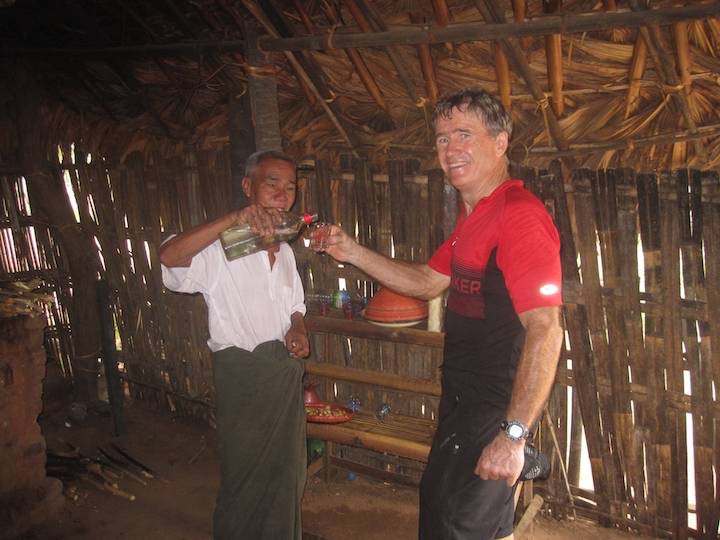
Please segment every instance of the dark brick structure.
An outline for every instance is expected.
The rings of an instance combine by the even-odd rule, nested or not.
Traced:
[[[46,323],[42,317],[20,316],[0,319],[0,538],[13,538],[22,534],[53,515],[62,505],[62,485],[58,480],[46,477],[46,445],[37,420],[42,408],[42,382],[45,375],[46,354],[43,345],[43,329]]]

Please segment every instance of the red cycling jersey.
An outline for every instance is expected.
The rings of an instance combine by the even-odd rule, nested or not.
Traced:
[[[521,180],[507,180],[489,196],[479,201],[469,215],[461,215],[452,234],[436,252],[428,263],[431,268],[451,277],[445,323],[445,349],[443,367],[443,392],[462,394],[468,399],[480,401],[499,407],[505,407],[510,397],[515,370],[524,339],[524,331],[517,314],[535,308],[561,305],[561,282],[560,244],[557,230],[543,204],[525,188]]]

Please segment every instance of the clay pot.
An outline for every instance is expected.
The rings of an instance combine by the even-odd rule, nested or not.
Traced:
[[[372,323],[384,326],[410,326],[418,323],[426,319],[428,315],[428,306],[426,301],[413,298],[401,295],[387,288],[381,288],[370,300],[365,310],[365,319]]]

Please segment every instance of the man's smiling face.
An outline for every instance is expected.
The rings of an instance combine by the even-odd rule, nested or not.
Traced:
[[[478,192],[494,186],[498,172],[504,170],[506,166],[505,152],[508,144],[508,134],[504,131],[495,136],[489,134],[481,117],[475,113],[454,108],[448,118],[439,117],[436,123],[436,147],[440,164],[450,184],[460,191]]]

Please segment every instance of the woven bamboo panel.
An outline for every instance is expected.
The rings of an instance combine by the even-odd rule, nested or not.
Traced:
[[[657,536],[715,536],[720,518],[718,472],[720,449],[718,390],[720,383],[720,187],[718,173],[685,170],[656,174],[636,174],[631,170],[573,171],[568,177],[555,165],[548,170],[512,169],[545,203],[560,230],[564,279],[564,319],[566,335],[555,386],[537,442],[556,464],[550,481],[537,485],[558,518],[573,510],[597,517],[603,524],[632,528]],[[114,290],[114,314],[127,398],[212,422],[213,389],[205,307],[201,297],[174,294],[163,290],[157,248],[166,237],[230,210],[229,160],[226,151],[189,151],[183,160],[136,154],[117,166],[98,160],[68,166],[68,178],[78,204],[81,228],[98,240],[98,272]],[[314,210],[386,255],[410,261],[426,262],[454,219],[456,202],[436,171],[416,175],[413,164],[390,160],[384,170],[373,170],[368,162],[346,158],[338,171],[322,161],[301,171],[297,210]],[[13,279],[41,278],[57,292],[58,304],[48,307],[48,349],[68,374],[73,370],[67,308],[70,284],[52,228],[33,217],[24,200],[20,176],[4,179],[0,253],[2,272]],[[443,352],[436,346],[321,332],[311,334],[312,360],[437,382]],[[356,396],[369,416],[386,403],[397,416],[433,420],[437,414],[438,397],[316,376],[322,398],[344,404]],[[371,297],[378,285],[353,267],[339,265],[326,255],[315,254],[300,240],[293,245],[307,292],[338,290],[341,280],[352,295]],[[337,445],[336,456],[386,472],[418,478],[423,468],[415,461]],[[551,434],[556,438],[560,452],[555,452]],[[330,316],[343,317],[341,310],[332,310]]]

